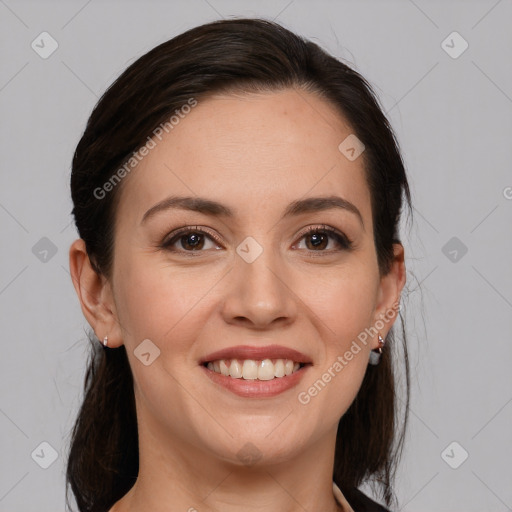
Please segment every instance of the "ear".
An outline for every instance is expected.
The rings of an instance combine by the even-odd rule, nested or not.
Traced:
[[[393,243],[394,256],[390,270],[386,275],[381,277],[378,292],[378,297],[372,325],[385,326],[380,331],[383,338],[385,339],[395,321],[398,316],[398,309],[401,293],[406,281],[406,269],[404,259],[404,249],[401,243]],[[378,348],[378,339],[375,337],[375,344],[372,348]]]
[[[121,329],[117,318],[111,285],[108,279],[94,270],[87,252],[84,239],[77,239],[72,244],[69,251],[69,264],[72,281],[80,302],[83,313],[99,340],[103,341],[104,337],[108,335],[108,347],[116,347],[122,344]]]

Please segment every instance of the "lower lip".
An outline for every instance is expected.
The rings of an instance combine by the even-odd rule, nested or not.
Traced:
[[[298,370],[290,375],[265,381],[261,380],[247,380],[240,378],[232,378],[213,371],[202,365],[201,366],[211,380],[227,389],[237,395],[246,398],[266,398],[275,396],[292,388],[298,384],[311,364],[307,364]]]

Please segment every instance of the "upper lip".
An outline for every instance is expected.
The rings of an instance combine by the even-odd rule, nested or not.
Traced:
[[[245,360],[250,359],[254,360],[273,359],[287,359],[302,363],[312,363],[311,358],[304,354],[294,349],[274,344],[275,345],[259,346],[242,345],[230,347],[216,351],[204,357],[200,360],[200,364],[223,359],[232,359]]]

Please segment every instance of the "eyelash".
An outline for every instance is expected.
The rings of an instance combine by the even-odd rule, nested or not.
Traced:
[[[335,229],[325,225],[319,226],[311,226],[306,230],[300,234],[299,242],[305,237],[312,234],[322,233],[326,234],[335,240],[341,247],[341,249],[335,250],[322,250],[318,251],[310,250],[311,253],[319,252],[330,253],[339,251],[352,249],[354,243],[348,237]],[[215,234],[204,228],[200,228],[199,226],[188,226],[190,227],[183,228],[173,233],[171,233],[172,237],[164,241],[160,246],[160,248],[172,252],[185,253],[191,256],[196,256],[200,255],[195,253],[205,252],[201,250],[195,251],[176,250],[171,248],[179,239],[179,238],[191,233],[209,235],[217,244],[222,245],[221,241],[219,239]]]

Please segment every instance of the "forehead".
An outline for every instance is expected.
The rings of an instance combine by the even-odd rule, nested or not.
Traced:
[[[353,132],[341,114],[326,101],[304,90],[287,89],[279,92],[215,95],[199,101],[161,140],[155,139],[155,145],[125,180],[117,218],[139,222],[146,210],[169,195],[197,195],[224,203],[241,216],[272,210],[281,211],[289,202],[311,195],[339,195],[357,205],[367,223],[371,214],[369,191],[366,182],[362,157],[350,162],[338,149],[339,144]]]

